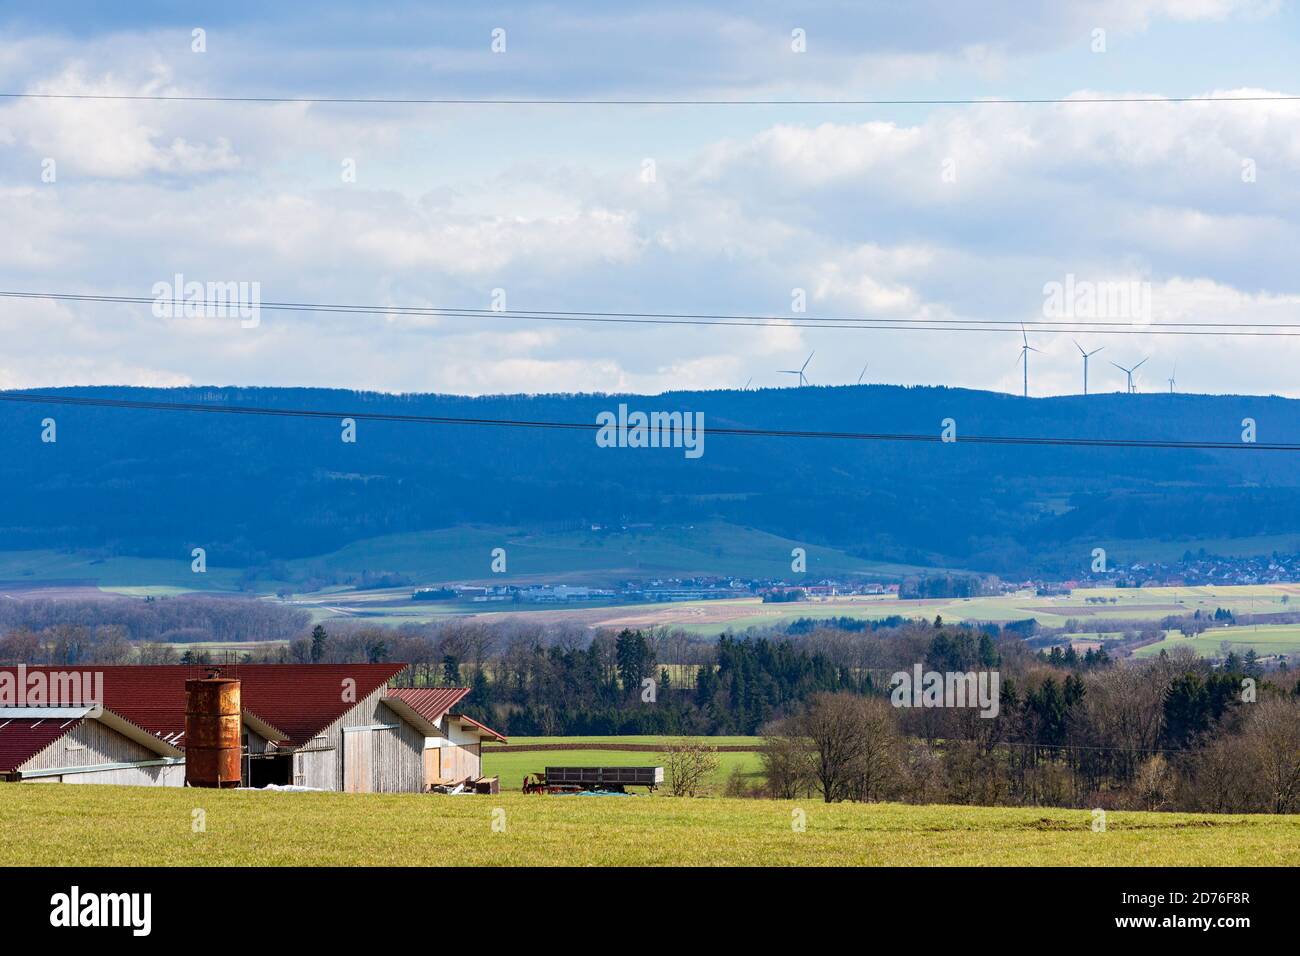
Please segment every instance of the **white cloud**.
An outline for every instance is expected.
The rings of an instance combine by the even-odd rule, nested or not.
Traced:
[[[227,138],[216,136],[207,143],[165,133],[155,120],[144,119],[145,110],[157,115],[157,106],[126,101],[54,100],[17,100],[0,110],[0,134],[10,143],[19,144],[37,155],[53,158],[64,171],[109,177],[131,177],[148,173],[189,174],[234,170],[240,163]],[[71,65],[56,76],[33,84],[32,93],[147,95],[169,89],[167,70],[159,66],[151,79],[141,84],[125,84],[109,74],[95,80],[87,79],[77,67]],[[172,109],[173,118],[182,111]]]
[[[1,104],[0,287],[140,294],[178,270],[195,279],[261,281],[265,300],[483,307],[494,286],[508,289],[510,307],[790,316],[791,288],[807,289],[810,315],[1028,319],[1041,315],[1042,283],[1072,273],[1095,281],[1128,276],[1152,282],[1157,316],[1296,317],[1292,254],[1300,237],[1300,138],[1296,104],[976,106],[849,122],[844,112],[762,111],[753,120],[673,113],[672,128],[614,112],[590,142],[565,133],[573,115],[554,112],[555,131],[538,150],[513,125],[523,114],[432,110],[30,101]],[[231,382],[444,391],[605,390],[785,384],[777,373],[817,349],[815,382],[852,381],[869,355],[874,378],[1019,388],[1015,334],[843,332],[786,325],[758,329],[542,324],[513,320],[272,313],[258,329],[158,321],[146,309],[5,302],[3,384]],[[526,70],[582,73],[582,41],[606,38],[587,53],[608,60],[583,91],[800,91],[857,89],[1004,73],[1021,82],[1025,59],[1079,40],[1095,22],[1115,32],[1153,30],[1159,20],[1268,16],[1270,4],[1205,0],[1187,4],[1101,0],[1085,5],[993,3],[978,17],[965,7],[927,33],[904,22],[855,40],[828,20],[811,21],[808,60],[789,55],[787,30],[745,12],[690,14],[697,31],[676,57],[631,57],[614,39],[630,24],[651,53],[682,23],[644,11],[576,18],[570,45],[527,49],[503,66],[465,49],[436,64],[425,48],[376,66],[375,85],[427,84],[433,65],[450,90],[468,72],[552,90]],[[27,40],[0,52],[0,71],[32,89],[137,92],[225,89],[261,60],[226,34],[221,59],[187,60],[175,53],[178,35],[142,33],[84,45]],[[1289,389],[1290,341],[1110,338],[1106,355],[1147,352],[1188,362],[1188,387]],[[1069,337],[1039,334],[1030,377],[1033,391],[1078,388]],[[280,65],[312,75],[323,93],[336,73],[311,74],[331,57],[365,63],[368,40],[342,50],[304,49]],[[644,184],[634,175],[642,155],[658,156],[658,181]],[[40,185],[38,159],[58,156],[60,181]],[[359,158],[357,184],[339,181],[342,158]],[[1242,182],[1243,160],[1256,162],[1257,182]],[[702,48],[717,56],[686,70]]]

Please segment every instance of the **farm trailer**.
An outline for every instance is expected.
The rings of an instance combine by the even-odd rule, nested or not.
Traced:
[[[523,793],[575,793],[584,792],[625,793],[628,786],[641,786],[653,791],[665,781],[663,767],[555,767],[547,766],[542,774],[531,774],[524,778]]]

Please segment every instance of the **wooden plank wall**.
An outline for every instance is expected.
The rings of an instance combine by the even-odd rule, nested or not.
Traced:
[[[440,775],[443,780],[461,781],[468,777],[478,778],[481,774],[480,770],[481,764],[478,744],[466,745],[456,745],[444,739],[441,747],[437,748]]]
[[[327,790],[342,790],[344,785],[344,759],[343,728],[388,724],[398,724],[397,730],[364,732],[376,737],[371,744],[371,792],[420,792],[423,788],[423,735],[381,703],[387,689],[380,688],[324,731],[324,741],[313,742],[310,749],[316,752],[298,752],[294,758],[295,784]]]
[[[141,745],[93,719],[82,719],[77,727],[23,764],[20,770],[34,770],[84,766],[154,759],[157,755]]]
[[[93,719],[83,719],[75,728],[21,766],[20,771],[29,771],[100,765],[157,759],[157,754]],[[30,782],[60,782],[72,784],[105,784],[182,786],[184,782],[184,764],[126,768],[33,778]]]

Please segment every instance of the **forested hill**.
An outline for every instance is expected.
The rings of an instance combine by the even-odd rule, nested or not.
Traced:
[[[315,389],[243,388],[138,389],[113,387],[42,390],[43,394],[320,411],[589,423],[624,401],[633,411],[703,411],[706,433],[703,456],[692,460],[679,448],[598,448],[593,431],[359,420],[356,443],[344,443],[339,420],[0,402],[0,548],[106,548],[129,555],[175,555],[179,542],[207,541],[211,560],[232,562],[308,556],[376,535],[470,524],[552,527],[628,523],[672,524],[716,518],[869,557],[1007,571],[1042,565],[1102,540],[1236,537],[1300,532],[1300,452],[984,445],[961,442],[962,435],[1241,442],[1243,418],[1256,420],[1259,442],[1300,442],[1300,402],[1272,397],[1118,394],[1035,399],[951,388],[862,386],[670,393],[656,396],[567,395],[467,397],[436,395],[386,395]],[[944,418],[956,420],[957,444],[708,434],[712,427],[938,435]],[[57,442],[42,442],[42,419],[56,419]]]

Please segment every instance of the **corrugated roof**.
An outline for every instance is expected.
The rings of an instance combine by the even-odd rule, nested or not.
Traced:
[[[240,679],[242,709],[283,732],[291,745],[302,746],[405,668],[405,663],[388,664],[247,664],[219,666],[223,676]],[[77,667],[27,667],[27,673],[77,671],[103,673],[104,707],[154,735],[184,746],[185,680],[206,677],[214,667],[181,665],[115,666],[88,665]],[[8,665],[0,671],[16,672],[17,668]]]
[[[390,688],[384,699],[397,698],[404,702],[431,724],[435,724],[466,696],[471,692],[469,687],[437,687],[433,688]],[[470,724],[485,733],[505,743],[507,739],[501,734],[462,714],[453,714],[452,717]]]
[[[52,719],[6,718],[0,717],[0,773],[10,773],[71,731],[79,724],[83,718],[58,718]]]
[[[304,745],[357,704],[387,684],[390,680],[407,667],[405,663],[375,664],[242,665],[222,671],[224,675],[241,679],[243,707],[288,734],[288,740],[295,746]]]
[[[470,692],[470,687],[435,687],[433,688],[391,688],[385,696],[400,698],[430,723],[435,723]]]

